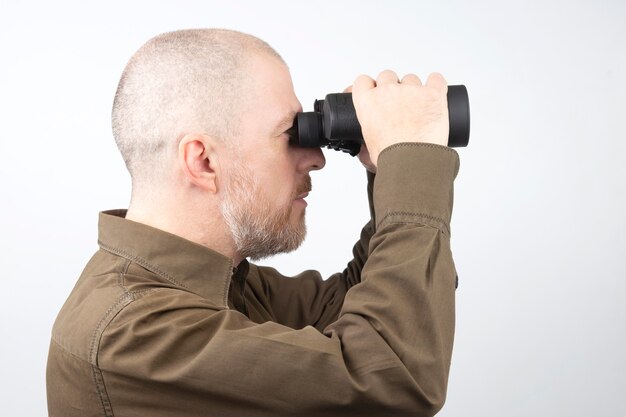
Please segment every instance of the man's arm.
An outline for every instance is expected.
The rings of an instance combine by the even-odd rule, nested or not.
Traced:
[[[445,398],[454,334],[454,300],[456,272],[450,248],[450,223],[453,199],[452,181],[458,171],[458,155],[453,149],[424,143],[403,143],[388,148],[381,153],[374,193],[377,218],[377,230],[371,241],[369,257],[362,273],[362,282],[348,291],[339,319],[325,330],[325,334],[340,336],[344,349],[344,356],[358,358],[350,365],[366,374],[380,367],[385,369],[393,363],[401,365],[410,377],[402,383],[407,392],[421,399],[423,415],[441,407]],[[388,374],[381,380],[383,384],[391,380]],[[410,157],[413,169],[408,169],[407,162]]]
[[[274,321],[298,329],[310,324],[321,331],[338,317],[347,290],[360,281],[362,268],[367,260],[370,240],[377,224],[373,199],[373,187],[378,155],[381,151],[397,143],[398,138],[406,138],[413,142],[428,142],[445,145],[448,137],[447,112],[447,100],[441,100],[448,88],[440,74],[430,75],[428,88],[422,88],[419,78],[411,74],[404,77],[402,86],[394,72],[386,70],[379,75],[377,82],[366,76],[358,77],[356,83],[355,104],[366,142],[371,149],[363,145],[359,158],[368,171],[368,196],[371,220],[362,230],[361,237],[353,249],[354,258],[343,272],[335,274],[324,282],[317,271],[305,271],[295,277],[285,277],[273,268],[253,267],[248,281],[257,300],[272,314]],[[351,92],[353,88],[349,86],[343,92]]]
[[[360,238],[353,247],[353,258],[347,265],[343,272],[334,274],[324,281],[318,271],[310,270],[305,271],[294,277],[287,277],[281,274],[273,268],[251,265],[247,281],[255,298],[270,311],[276,322],[297,329],[310,325],[321,331],[328,325],[337,319],[346,293],[352,286],[360,282],[362,269],[367,260],[370,240],[375,230],[375,219],[373,201],[374,173],[367,171],[368,180],[367,189],[370,212],[370,220],[361,230]]]

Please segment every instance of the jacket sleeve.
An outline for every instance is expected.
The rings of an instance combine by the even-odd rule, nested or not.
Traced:
[[[458,156],[454,150],[437,145],[400,144],[380,153],[374,189],[376,229],[367,246],[367,258],[361,269],[361,280],[347,291],[338,318],[321,332],[310,326],[294,329],[276,322],[254,323],[237,311],[225,309],[216,311],[191,293],[180,292],[176,310],[168,290],[152,292],[131,303],[109,324],[101,339],[98,363],[107,386],[119,388],[110,404],[124,415],[142,415],[138,407],[147,407],[155,415],[285,416],[432,416],[442,407],[445,397],[454,333],[455,270],[450,249],[450,223],[453,194],[453,182],[458,170]]]
[[[318,271],[312,270],[305,271],[293,277],[286,277],[273,268],[251,265],[248,280],[249,285],[255,285],[263,288],[255,288],[253,292],[261,295],[262,301],[272,313],[275,321],[295,329],[299,329],[309,325],[314,327],[321,331],[328,325],[337,320],[345,295],[350,288],[361,281],[361,274],[363,267],[367,260],[370,241],[375,229],[375,220],[373,200],[374,173],[367,172],[368,183],[367,188],[370,211],[370,219],[361,231],[360,238],[353,247],[353,258],[348,263],[343,272],[334,274],[324,281]]]

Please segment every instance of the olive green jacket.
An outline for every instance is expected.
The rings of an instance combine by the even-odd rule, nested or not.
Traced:
[[[166,416],[432,416],[442,407],[445,398],[454,334],[455,269],[450,248],[450,223],[453,200],[453,181],[459,169],[458,153],[447,147],[424,144],[399,144],[384,150],[378,159],[378,173],[369,180],[372,220],[365,226],[347,268],[324,281],[317,271],[306,271],[295,277],[285,277],[273,269],[243,262],[235,269],[229,258],[172,234],[124,219],[123,209],[99,214],[99,246],[60,312],[53,328],[47,368],[48,409],[51,416],[108,416],[129,417]]]

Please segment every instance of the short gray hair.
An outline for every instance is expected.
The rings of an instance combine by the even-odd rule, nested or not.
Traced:
[[[226,142],[236,134],[242,115],[241,108],[245,102],[246,91],[252,81],[251,68],[247,65],[251,56],[261,53],[269,54],[284,62],[278,53],[265,42],[253,36],[236,31],[221,29],[192,29],[165,33],[150,39],[131,58],[123,72],[115,95],[112,112],[112,125],[114,138],[132,178],[133,188],[149,183],[165,174],[164,167],[176,153],[178,141],[184,134],[194,132],[208,134]]]

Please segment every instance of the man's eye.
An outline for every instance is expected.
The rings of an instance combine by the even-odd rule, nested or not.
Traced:
[[[287,130],[285,131],[291,136],[296,136],[297,132],[297,127],[294,125]]]
[[[286,134],[287,134],[291,143],[297,143],[298,136],[297,133],[297,128],[294,126],[292,126],[292,127],[284,132]]]

